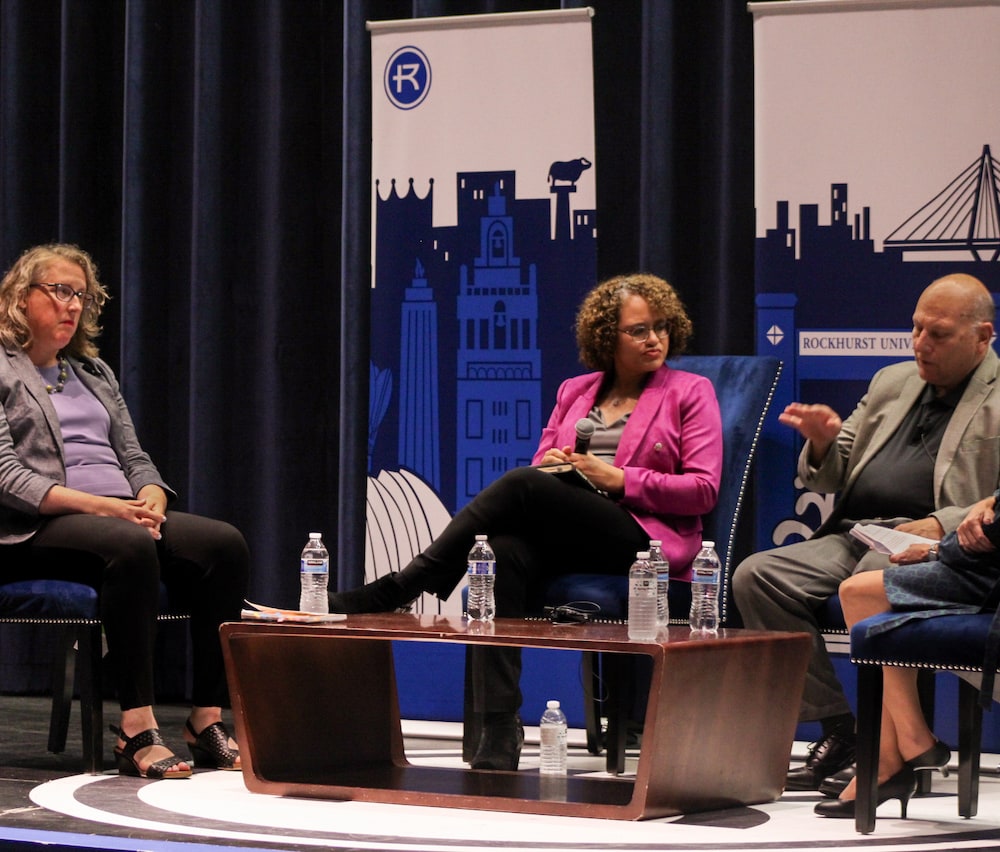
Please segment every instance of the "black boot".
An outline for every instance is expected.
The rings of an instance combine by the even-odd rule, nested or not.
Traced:
[[[399,572],[385,575],[359,588],[341,592],[328,592],[330,612],[347,614],[391,612],[404,607],[418,596],[420,592],[407,590],[399,580]]]
[[[523,727],[517,713],[488,713],[483,715],[483,729],[478,749],[470,764],[473,769],[500,770],[516,771],[518,767],[520,753],[524,740]]]
[[[787,772],[785,790],[790,791],[818,790],[821,783],[827,778],[852,765],[855,760],[855,737],[852,731],[842,729],[840,732],[826,733],[820,741],[812,745],[804,765]]]

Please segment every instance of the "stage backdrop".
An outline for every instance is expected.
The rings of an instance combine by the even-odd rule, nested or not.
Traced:
[[[572,327],[577,304],[596,279],[596,246],[593,93],[590,11],[578,10],[372,22],[373,205],[369,454],[366,523],[366,579],[403,568],[477,492],[508,470],[530,462],[560,381],[579,371]],[[396,643],[395,656],[401,711],[406,718],[461,719],[463,715],[463,652],[453,644]],[[538,718],[548,698],[560,698],[572,725],[584,723],[578,658],[554,660],[550,652],[527,650],[521,682],[526,720]],[[417,610],[461,614],[463,582],[446,603],[426,594],[415,604]]]
[[[799,444],[797,433],[778,424],[776,416],[789,401],[826,402],[846,418],[862,395],[872,374],[886,364],[911,357],[911,312],[923,287],[949,270],[978,276],[996,294],[1000,289],[1000,233],[998,229],[998,153],[1000,149],[1000,112],[993,107],[998,79],[997,46],[1000,36],[1000,2],[840,0],[791,0],[779,3],[749,3],[754,19],[755,93],[757,352],[780,356],[786,364],[759,455],[758,542],[778,545],[806,538],[829,513],[834,497],[804,491],[794,475]]]
[[[596,249],[593,94],[590,10],[574,10],[372,22],[373,188],[371,385],[366,566],[367,579],[404,566],[471,497],[510,468],[530,462],[560,381],[579,371],[572,322],[581,296],[594,284]],[[444,606],[447,612],[462,612],[458,592]],[[418,605],[438,610],[438,599],[426,595]]]

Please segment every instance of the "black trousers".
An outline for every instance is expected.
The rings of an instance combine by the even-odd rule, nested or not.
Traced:
[[[497,616],[518,617],[540,609],[547,585],[556,577],[572,573],[626,573],[637,552],[648,548],[648,536],[635,519],[614,501],[582,485],[576,485],[534,468],[524,467],[511,470],[482,491],[454,517],[437,539],[402,571],[400,579],[410,588],[429,591],[445,599],[459,584],[466,571],[466,559],[476,534],[486,534],[498,558],[495,591]],[[467,651],[467,682],[471,680],[473,710],[478,713],[518,711],[522,701],[519,685],[521,669],[521,650],[471,645]]]
[[[218,626],[224,621],[239,620],[249,574],[249,551],[241,532],[227,523],[187,513],[167,511],[160,541],[154,540],[147,528],[120,519],[78,514],[50,517],[28,542],[0,547],[5,581],[34,578],[59,579],[88,584],[98,591],[101,618],[113,663],[121,710],[153,704],[153,654],[161,581],[166,587],[172,604],[190,613],[193,662],[192,703],[197,706],[229,706]]]

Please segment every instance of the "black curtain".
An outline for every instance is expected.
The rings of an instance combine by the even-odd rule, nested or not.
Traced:
[[[753,351],[752,22],[743,4],[725,0],[599,0],[590,3],[346,0],[0,0],[0,262],[4,269],[28,246],[55,240],[77,243],[92,253],[113,296],[105,311],[102,353],[119,374],[141,439],[186,509],[230,520],[245,532],[253,551],[252,597],[285,606],[297,601],[297,557],[309,530],[323,530],[342,588],[358,583],[363,573],[369,339],[379,328],[369,320],[370,186],[370,50],[364,21],[592,5],[593,19],[599,231],[599,277],[642,268],[664,276],[679,289],[695,321],[694,350],[707,354]]]

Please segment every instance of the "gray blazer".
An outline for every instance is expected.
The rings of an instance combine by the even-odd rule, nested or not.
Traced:
[[[0,352],[0,544],[13,544],[30,538],[40,526],[39,505],[53,485],[66,485],[64,449],[59,420],[42,378],[26,354],[18,349],[2,348]],[[110,443],[135,494],[147,484],[158,484],[172,500],[176,495],[163,481],[150,458],[142,449],[116,379],[110,367],[100,359],[69,358],[69,363],[75,374],[110,413]]]
[[[935,460],[933,485],[935,510],[932,514],[947,533],[956,529],[972,504],[992,494],[1000,483],[1000,361],[991,346],[983,361],[975,371],[949,421]],[[825,493],[842,492],[841,498],[850,491],[867,462],[879,451],[898,428],[926,386],[913,360],[886,367],[875,374],[866,393],[854,411],[844,422],[837,440],[818,467],[812,467],[808,462],[809,442],[803,449],[798,462],[798,473],[806,487]],[[841,519],[836,507],[815,535],[831,532]]]

